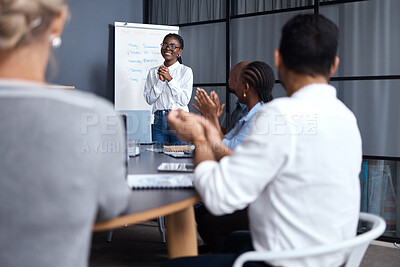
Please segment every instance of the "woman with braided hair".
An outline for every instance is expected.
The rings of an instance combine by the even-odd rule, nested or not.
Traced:
[[[240,72],[237,78],[236,86],[234,89],[240,103],[245,104],[248,109],[248,114],[237,122],[234,128],[225,135],[220,129],[220,136],[223,144],[231,149],[235,149],[249,133],[252,123],[252,119],[263,104],[273,100],[272,91],[275,81],[273,70],[268,64],[259,61],[255,61],[246,65]],[[202,114],[207,114],[206,117],[219,129],[218,115],[215,113],[207,111],[205,107],[215,104],[211,97],[202,89],[197,89],[196,100],[199,105],[199,109]],[[208,102],[209,105],[204,104]]]
[[[252,119],[254,116],[264,103],[270,102],[273,98],[271,93],[275,82],[274,74],[272,69],[267,63],[256,61],[249,64],[243,69],[238,77],[238,80],[235,89],[236,95],[238,96],[239,102],[246,104],[249,111],[247,115],[241,119],[233,129],[225,135],[223,142],[226,146],[235,149],[237,145],[239,145],[248,134],[252,124]]]

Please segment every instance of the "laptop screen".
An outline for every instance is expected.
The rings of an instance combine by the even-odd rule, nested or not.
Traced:
[[[126,156],[125,167],[126,165],[126,176],[128,175],[129,165],[129,156],[127,146],[128,139],[127,138],[128,134],[127,133],[127,116],[124,114],[120,114],[120,116],[122,120],[124,129],[125,147],[123,149],[125,150]]]

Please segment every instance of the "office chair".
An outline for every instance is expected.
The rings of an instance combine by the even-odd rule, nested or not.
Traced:
[[[372,224],[370,230],[347,240],[338,243],[316,246],[311,248],[286,251],[273,252],[263,251],[252,251],[241,254],[235,261],[233,267],[241,267],[246,261],[263,261],[285,259],[299,259],[309,257],[319,256],[342,251],[347,250],[349,254],[345,263],[344,267],[358,267],[371,241],[377,238],[385,231],[386,225],[385,221],[381,218],[375,215],[361,212],[360,215],[360,220]]]

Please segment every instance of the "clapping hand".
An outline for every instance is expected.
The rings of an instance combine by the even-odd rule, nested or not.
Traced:
[[[160,73],[160,69],[164,66],[162,66],[158,69],[157,74],[159,75],[159,79],[162,81],[166,81],[165,80],[164,76]]]
[[[210,93],[210,97],[212,101],[213,101],[215,106],[218,107],[217,111],[217,115],[218,119],[223,113],[223,110],[225,106],[225,104],[220,105],[220,101],[218,95],[215,91],[213,91]]]
[[[218,127],[209,120],[203,117],[199,117],[201,116],[197,117],[196,118],[203,127],[206,139],[207,139],[212,147],[216,147],[217,144],[221,143],[221,142],[223,138],[223,134],[221,137],[221,133],[219,127]]]
[[[157,74],[158,74],[161,81],[163,81],[167,80],[168,82],[172,80],[172,78],[169,72],[169,69],[165,66],[160,66],[160,68],[158,70]]]
[[[196,140],[206,140],[205,133],[204,129],[200,121],[201,121],[202,117],[198,115],[192,113],[186,112],[180,109],[178,110],[172,110],[168,115],[168,122],[170,126],[175,132],[178,137],[182,140],[186,142],[193,142]]]
[[[222,138],[220,134],[220,130],[209,120],[204,117],[191,113],[186,112],[182,110],[173,110],[168,115],[168,123],[180,139],[186,142],[192,142],[197,145],[199,143],[205,143],[207,147],[203,147],[199,153],[196,153],[195,161],[196,165],[205,160],[215,160],[219,161],[222,157],[230,155],[234,152],[222,144]]]
[[[196,94],[195,99],[198,106],[194,104],[192,104],[202,115],[214,121],[214,117],[218,118],[222,115],[225,104],[220,105],[220,103],[218,95],[213,90],[210,94],[210,96],[208,96],[206,91],[203,89],[199,88],[196,90]]]

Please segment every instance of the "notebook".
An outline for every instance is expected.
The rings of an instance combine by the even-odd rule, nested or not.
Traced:
[[[189,152],[183,151],[185,152],[180,151],[176,152],[170,152],[164,151],[164,154],[175,158],[191,158],[193,157]]]
[[[133,189],[143,189],[166,188],[193,188],[193,174],[132,174],[127,176],[127,180],[128,186]]]
[[[158,171],[163,172],[193,172],[194,170],[194,164],[190,163],[180,163],[162,162],[157,168]]]

